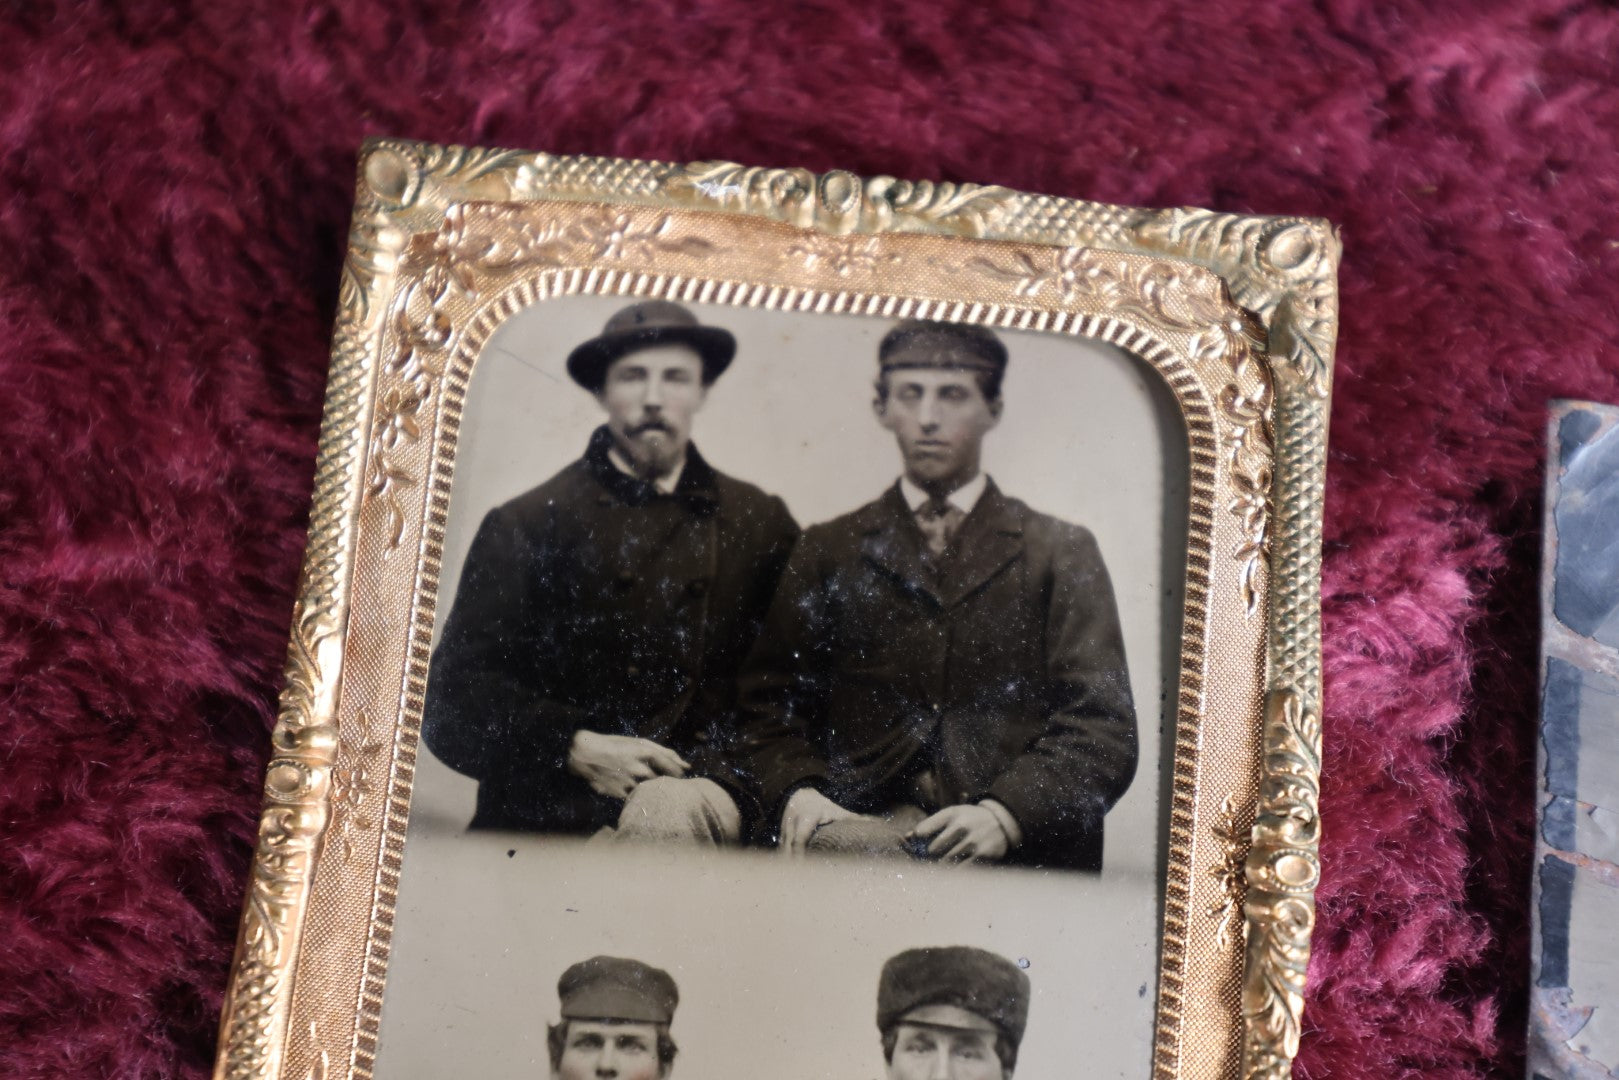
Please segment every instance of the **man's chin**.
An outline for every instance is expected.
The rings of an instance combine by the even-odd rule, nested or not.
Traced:
[[[929,455],[919,455],[911,459],[907,464],[907,470],[913,480],[924,486],[944,481],[956,472],[951,463],[941,457]]]
[[[645,475],[663,475],[670,471],[679,460],[683,449],[670,434],[662,432],[650,432],[632,437],[620,446],[638,473]]]

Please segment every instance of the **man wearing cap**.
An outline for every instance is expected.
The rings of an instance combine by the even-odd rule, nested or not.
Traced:
[[[591,834],[613,829],[626,838],[726,842],[739,838],[740,818],[732,797],[709,777],[727,769],[737,668],[749,649],[798,529],[781,500],[713,469],[690,441],[693,418],[734,355],[734,337],[673,303],[650,300],[613,314],[601,335],[576,348],[566,361],[569,375],[596,398],[607,416],[578,460],[541,485],[488,513],[467,554],[457,593],[431,664],[422,731],[427,745],[446,765],[480,781],[472,827]]]
[[[633,959],[598,956],[570,966],[559,979],[560,1021],[546,1030],[552,1080],[664,1080],[670,1075],[677,1048],[668,1031],[679,999],[676,984],[666,972]]]
[[[1097,544],[1087,529],[1049,517],[1002,493],[980,469],[982,441],[1001,419],[1006,349],[994,333],[976,326],[910,321],[898,325],[881,341],[874,407],[879,423],[897,437],[903,474],[880,498],[842,517],[807,529],[795,549],[740,684],[743,735],[740,774],[787,852],[843,851],[1101,870],[1104,815],[1124,793],[1137,766],[1135,719],[1112,590]]]
[[[878,984],[877,1022],[889,1080],[1011,1080],[1025,1027],[1030,1000],[1030,981],[1026,973],[1005,958],[978,948],[958,946],[914,949],[897,954],[884,965]]]

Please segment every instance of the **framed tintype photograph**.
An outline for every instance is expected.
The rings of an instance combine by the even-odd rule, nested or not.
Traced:
[[[887,1078],[1285,1077],[1297,1046],[1318,867],[1320,514],[1339,249],[1330,225],[1310,219],[1131,209],[976,186],[708,163],[675,165],[374,141],[362,151],[309,540],[256,857],[221,1034],[219,1077]]]

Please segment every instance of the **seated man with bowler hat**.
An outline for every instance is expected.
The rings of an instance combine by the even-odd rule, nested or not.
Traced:
[[[738,841],[742,822],[732,797],[709,777],[727,770],[737,667],[747,654],[798,531],[782,500],[714,470],[690,441],[693,419],[735,354],[735,338],[674,303],[648,300],[614,313],[601,335],[572,350],[568,374],[600,403],[607,421],[591,435],[583,456],[538,487],[487,513],[470,547],[453,604],[430,666],[423,726],[425,744],[448,766],[480,782],[472,827],[722,843]]]
[[[546,1030],[551,1080],[668,1080],[677,1050],[669,1031],[679,998],[675,982],[666,972],[633,959],[598,956],[570,966],[559,979],[560,1021]]]
[[[1011,1080],[1027,1021],[1031,987],[1027,974],[1007,959],[976,947],[954,946],[913,949],[897,954],[884,965],[878,985],[877,1020],[888,1080]]]
[[[981,470],[982,441],[1001,419],[1006,348],[993,332],[977,326],[907,320],[880,342],[874,409],[879,423],[897,438],[903,473],[880,498],[842,517],[810,527],[795,548],[740,684],[742,742],[738,773],[784,850],[888,854],[1101,871],[1104,816],[1127,789],[1137,765],[1135,716],[1112,589],[1098,546],[1088,529],[1039,513],[1003,492]]]

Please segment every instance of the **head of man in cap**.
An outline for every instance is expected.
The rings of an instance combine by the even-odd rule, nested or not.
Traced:
[[[897,954],[885,964],[879,981],[877,1019],[889,1080],[1011,1080],[1027,1018],[1030,996],[1030,980],[1018,966],[998,955],[975,947],[954,946],[913,949]]]
[[[677,1049],[668,1031],[679,999],[676,984],[666,972],[633,959],[598,956],[570,966],[559,979],[560,1021],[546,1032],[553,1080],[665,1080],[671,1073]]]
[[[979,474],[983,438],[999,421],[1002,412],[1001,385],[1007,361],[1007,349],[991,330],[971,325],[909,320],[896,325],[881,341],[874,408],[880,423],[897,437],[907,479],[928,494],[942,499],[970,482]]]
[[[581,386],[595,395],[605,412],[617,465],[653,483],[677,473],[685,459],[695,415],[704,404],[709,386],[728,368],[737,347],[733,336],[722,328],[702,325],[689,310],[671,301],[655,300],[630,305],[611,316],[600,335],[575,348],[566,362],[569,375]]]

